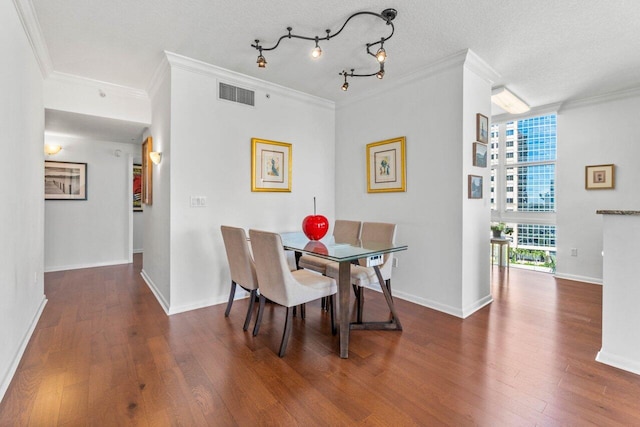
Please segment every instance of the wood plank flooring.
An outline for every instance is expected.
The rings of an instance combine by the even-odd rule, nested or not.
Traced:
[[[236,301],[229,318],[224,317],[225,304],[167,317],[140,277],[141,258],[137,255],[133,264],[45,274],[45,290],[49,301],[0,408],[0,426],[15,426],[252,426],[259,425],[350,426],[475,425],[498,426],[525,425],[578,425],[583,426],[640,425],[640,377],[594,361],[601,344],[601,286],[554,279],[551,275],[513,269],[507,274],[494,265],[492,279],[493,303],[464,320],[400,300],[396,302],[405,331],[352,331],[349,360],[338,358],[338,338],[331,335],[328,315],[316,304],[308,305],[306,319],[295,318],[287,355],[283,359],[276,356],[284,322],[284,309],[268,304],[259,336],[242,331],[247,300]],[[386,316],[383,295],[370,291],[366,293],[365,320]]]

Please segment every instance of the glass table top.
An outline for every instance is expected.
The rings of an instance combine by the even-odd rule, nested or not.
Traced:
[[[281,233],[282,242],[285,249],[296,251],[312,255],[338,262],[343,261],[350,261],[365,257],[381,254],[406,250],[408,249],[408,245],[398,244],[389,244],[365,241],[358,244],[340,243],[336,243],[333,236],[328,236],[318,241],[310,241],[303,232],[291,232],[289,233]]]

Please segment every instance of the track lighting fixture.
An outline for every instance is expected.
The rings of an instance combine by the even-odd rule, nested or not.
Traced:
[[[380,13],[365,11],[357,12],[348,17],[342,25],[337,31],[332,33],[330,29],[325,30],[327,34],[323,37],[317,36],[312,37],[292,34],[293,27],[287,27],[287,33],[281,36],[272,47],[263,47],[258,39],[251,46],[259,52],[257,63],[259,68],[266,68],[267,61],[263,55],[263,51],[270,51],[275,50],[283,39],[289,39],[294,38],[311,41],[315,42],[315,47],[310,54],[314,58],[319,58],[322,54],[322,50],[319,45],[320,40],[330,40],[339,35],[352,18],[363,15],[370,15],[378,18],[384,21],[386,25],[391,26],[391,31],[389,35],[385,37],[381,37],[379,41],[366,44],[366,53],[376,58],[380,66],[379,71],[365,74],[355,74],[353,68],[349,74],[344,70],[339,74],[344,76],[344,82],[342,86],[342,90],[346,91],[349,85],[347,81],[347,77],[366,77],[375,76],[379,79],[384,78],[384,63],[387,58],[387,54],[384,48],[384,43],[390,39],[393,35],[395,30],[393,21],[397,15],[397,11],[391,8],[387,8]],[[375,53],[370,50],[379,45],[379,47]]]

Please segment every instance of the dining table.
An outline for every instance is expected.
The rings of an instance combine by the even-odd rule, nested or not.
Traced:
[[[302,254],[307,254],[339,263],[337,286],[338,290],[338,321],[341,358],[348,358],[350,329],[383,329],[402,330],[402,326],[392,298],[390,290],[385,284],[377,263],[383,258],[384,254],[407,250],[409,246],[402,244],[393,244],[370,241],[361,241],[355,244],[347,243],[336,243],[332,236],[319,240],[309,240],[305,234],[301,232],[280,233],[284,249],[294,251],[298,257]],[[376,274],[386,301],[391,313],[390,321],[381,322],[351,323],[350,304],[351,272],[351,265],[361,259],[368,260]]]

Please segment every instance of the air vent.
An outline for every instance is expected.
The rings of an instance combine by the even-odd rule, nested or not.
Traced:
[[[219,98],[222,99],[247,105],[254,106],[255,92],[253,91],[223,83],[219,83]]]

